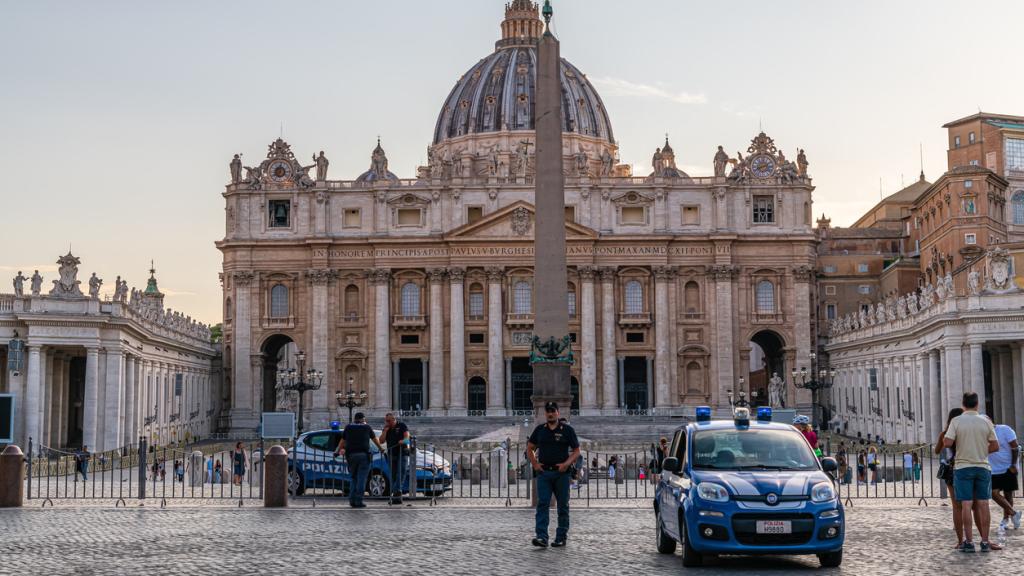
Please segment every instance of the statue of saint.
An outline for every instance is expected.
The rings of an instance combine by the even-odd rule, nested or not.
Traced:
[[[978,295],[980,292],[980,274],[977,270],[972,270],[968,276],[968,286],[970,295]]]
[[[797,159],[798,172],[799,176],[805,178],[808,176],[807,172],[807,168],[809,164],[805,154],[804,149],[799,149]]]
[[[575,160],[576,170],[579,176],[584,177],[589,175],[589,160],[585,151],[581,150],[575,154]]]
[[[241,181],[242,163],[240,158],[241,154],[235,154],[230,164],[231,183],[236,184]]]
[[[34,297],[40,295],[43,279],[38,270],[35,270],[33,275],[31,279],[31,292]]]
[[[653,156],[652,160],[652,164],[654,171],[654,176],[660,176],[664,169],[664,162],[662,153],[661,148],[657,148]]]
[[[527,139],[519,142],[516,148],[516,155],[514,168],[515,176],[524,177],[527,175],[529,150],[530,143]]]
[[[614,165],[614,159],[609,150],[605,149],[601,156],[601,170],[600,177],[608,177],[612,176]]]
[[[14,277],[13,282],[15,296],[21,297],[24,293],[24,283],[27,278],[23,275],[21,271],[18,271],[17,275]]]
[[[769,381],[769,405],[774,408],[781,408],[785,407],[785,383],[783,379],[778,376],[778,374],[773,372],[771,379]]]
[[[714,157],[714,177],[724,177],[727,163],[728,165],[729,159],[728,154],[724,152],[723,146],[718,146],[718,149]]]
[[[329,165],[329,160],[325,157],[324,151],[320,151],[319,156],[313,156],[313,160],[316,168],[316,181],[325,181],[327,178],[327,173]]]
[[[99,292],[103,282],[102,279],[98,278],[95,271],[89,279],[89,296],[94,299],[99,299]]]

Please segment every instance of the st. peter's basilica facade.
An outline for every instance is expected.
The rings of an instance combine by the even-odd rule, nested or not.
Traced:
[[[261,165],[244,168],[236,156],[226,191],[226,235],[217,245],[223,254],[226,383],[231,395],[231,428],[252,429],[262,412],[276,409],[275,375],[296,348],[305,351],[308,365],[326,374],[324,387],[312,393],[311,424],[323,424],[336,413],[335,392],[351,389],[368,392],[368,413],[402,410],[441,416],[504,415],[531,410],[532,378],[529,357],[533,321],[533,123],[538,39],[543,28],[535,2],[517,0],[508,5],[495,51],[468,70],[442,104],[426,165],[410,180],[392,174],[380,141],[371,154],[370,169],[353,180],[329,180],[327,159],[322,152],[313,166],[303,167],[286,141],[274,141]],[[583,415],[655,410],[660,414],[702,404],[727,407],[729,391],[767,392],[767,378],[811,363],[816,240],[811,221],[812,188],[802,150],[790,161],[763,132],[732,158],[720,148],[707,154],[709,176],[691,176],[679,170],[669,142],[656,152],[651,174],[637,175],[619,162],[611,122],[598,94],[582,72],[563,59],[562,68],[568,282],[566,291],[576,363],[572,366],[574,406]],[[788,388],[787,404],[809,404],[810,394]]]

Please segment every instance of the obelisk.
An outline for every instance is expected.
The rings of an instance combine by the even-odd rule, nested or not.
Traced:
[[[571,351],[567,346],[569,342],[568,313],[566,297],[567,287],[564,184],[562,134],[564,123],[562,115],[562,94],[560,76],[560,46],[550,29],[551,10],[550,2],[546,0],[543,12],[546,26],[538,48],[538,74],[535,124],[536,138],[535,221],[535,284],[536,304],[534,337],[531,358],[534,385],[532,398],[535,415],[543,419],[543,404],[554,400],[567,416],[571,401],[570,378]]]

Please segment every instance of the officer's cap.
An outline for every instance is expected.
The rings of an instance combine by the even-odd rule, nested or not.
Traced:
[[[552,401],[545,403],[545,411],[548,412],[552,412],[559,411],[559,408],[557,403]]]

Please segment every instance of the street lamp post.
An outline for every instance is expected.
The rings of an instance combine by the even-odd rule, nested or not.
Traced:
[[[818,391],[833,387],[836,370],[823,367],[815,372],[817,356],[815,352],[810,352],[811,365],[811,369],[808,373],[807,367],[803,367],[798,371],[794,369],[792,372],[793,382],[796,387],[806,389],[812,391],[812,415],[815,426],[820,426],[817,407],[818,407],[817,396]]]
[[[354,389],[354,378],[348,377],[348,391],[344,392],[338,391],[335,395],[338,406],[342,408],[347,408],[349,415],[348,422],[352,423],[353,409],[364,405],[368,397],[368,393],[364,390],[357,393]]]
[[[318,390],[322,385],[324,377],[323,373],[314,369],[304,370],[306,357],[304,352],[300,351],[295,354],[297,368],[277,371],[277,388],[281,390],[298,393],[298,418],[297,429],[299,434],[303,432],[304,392]]]

